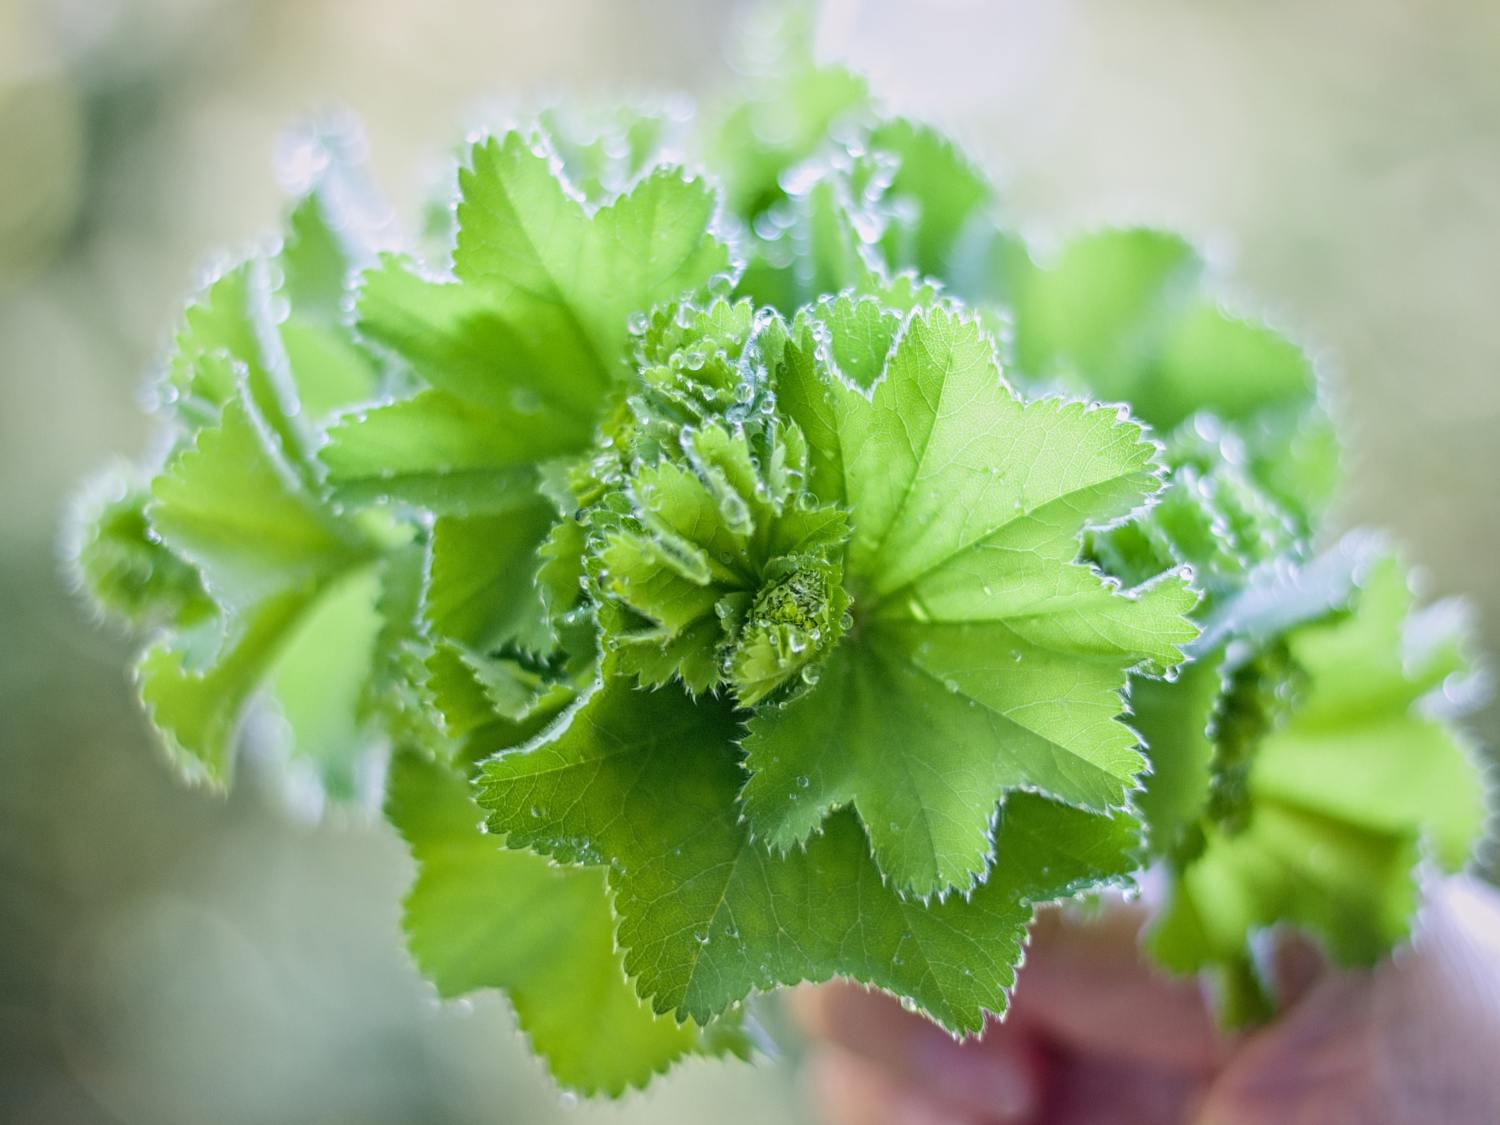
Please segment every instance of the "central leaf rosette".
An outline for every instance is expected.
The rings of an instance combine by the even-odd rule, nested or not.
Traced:
[[[1143,766],[1137,736],[1120,718],[1129,674],[1166,674],[1197,630],[1186,617],[1198,598],[1183,574],[1173,572],[1126,591],[1078,559],[1084,530],[1119,523],[1160,489],[1159,449],[1140,425],[1118,410],[1053,397],[1024,403],[1003,380],[992,339],[980,324],[926,290],[897,283],[865,296],[848,294],[813,305],[792,320],[724,304],[673,316],[670,352],[648,356],[646,385],[620,435],[624,466],[589,518],[588,568],[610,667],[653,688],[677,678],[692,693],[730,694],[748,722],[740,810],[755,838],[777,853],[805,843],[836,807],[855,809],[882,874],[900,891],[921,897],[974,888],[994,860],[996,811],[1009,793],[1022,789],[1101,816],[1124,808]],[[746,407],[730,419],[690,407],[715,398]],[[658,316],[642,354],[665,335]]]

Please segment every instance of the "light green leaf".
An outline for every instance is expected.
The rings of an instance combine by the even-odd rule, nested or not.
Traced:
[[[228,631],[213,619],[186,631],[165,635],[147,648],[136,668],[136,676],[144,706],[173,759],[188,778],[222,788],[228,786],[233,756],[247,705],[269,671],[282,643],[312,600],[307,593],[291,592],[274,595],[235,619]]]
[[[398,500],[442,514],[497,513],[536,503],[538,482],[537,457],[555,455],[560,444],[556,433],[516,426],[505,428],[496,416],[442,391],[427,390],[407,399],[345,415],[330,430],[330,443],[319,452],[337,497],[355,505]]]
[[[597,371],[609,380],[620,373],[629,316],[699,286],[730,267],[726,247],[709,233],[716,201],[711,188],[671,167],[657,168],[635,184],[630,191],[591,214],[557,177],[547,156],[535,150],[520,133],[511,132],[502,140],[491,139],[474,147],[471,167],[460,171],[459,229],[453,267],[460,280],[489,284],[500,308],[554,306],[575,322],[575,330],[593,353]]]
[[[752,827],[774,848],[785,851],[806,840],[830,809],[852,804],[866,828],[882,870],[899,886],[923,895],[974,885],[993,857],[990,821],[1003,793],[1026,788],[1095,812],[1121,808],[1143,764],[1136,733],[1119,721],[1126,665],[1141,649],[1133,637],[1100,632],[1094,652],[1049,625],[1028,631],[980,620],[954,624],[878,623],[834,651],[813,688],[781,707],[761,710],[751,721],[745,748],[750,775],[741,804]],[[1181,616],[1191,609],[1196,595],[1175,581],[1130,602],[1142,622],[1171,623],[1181,641],[1192,635]],[[1111,628],[1107,605],[1096,619],[1100,630]]]
[[[363,412],[333,430],[323,458],[337,487],[356,501],[384,495],[424,506],[475,505],[504,508],[540,461],[583,451],[626,368],[629,316],[698,288],[730,266],[726,247],[709,233],[715,198],[704,185],[670,169],[657,169],[612,203],[591,212],[557,176],[549,159],[518,132],[474,146],[471,166],[461,171],[454,283],[427,280],[393,257],[365,277],[359,304],[360,332],[404,358],[432,388],[411,399]]]
[[[1208,732],[1214,750],[1213,772],[1199,824],[1201,843],[1179,854],[1171,899],[1149,940],[1152,952],[1170,967],[1185,971],[1212,964],[1230,969],[1244,958],[1253,932],[1282,921],[1310,930],[1340,963],[1370,963],[1406,935],[1417,896],[1416,863],[1425,852],[1448,871],[1464,865],[1485,824],[1484,790],[1465,739],[1425,701],[1434,690],[1454,683],[1467,670],[1460,649],[1446,632],[1414,646],[1411,600],[1400,565],[1387,556],[1376,560],[1356,588],[1351,610],[1292,625],[1277,641],[1292,676],[1271,679],[1253,663],[1239,666],[1262,680],[1246,680],[1218,702]]]
[[[375,566],[365,566],[333,585],[306,610],[282,643],[266,684],[286,725],[287,751],[294,759],[311,763],[329,798],[352,801],[366,791],[376,775],[370,758],[378,742],[365,722],[361,702],[373,670],[381,621],[377,611],[382,575]]]
[[[1222,650],[1199,657],[1186,665],[1175,682],[1135,678],[1130,685],[1131,724],[1140,734],[1151,768],[1133,802],[1144,820],[1148,847],[1154,856],[1168,856],[1196,846],[1200,841],[1184,842],[1195,830],[1209,799],[1214,749],[1209,727],[1222,692]]]
[[[1446,722],[1422,710],[1422,697],[1458,682],[1468,667],[1450,644],[1428,652],[1414,651],[1404,635],[1412,609],[1403,568],[1389,558],[1381,560],[1364,580],[1353,615],[1348,620],[1303,628],[1288,639],[1291,658],[1308,675],[1308,689],[1286,723],[1264,740],[1255,763],[1251,783],[1259,796],[1326,813],[1365,827],[1394,831],[1416,828],[1445,869],[1462,867],[1485,824],[1484,794],[1465,740]]]
[[[1051,266],[1035,270],[1015,297],[1015,355],[1020,368],[1036,379],[1062,378],[1104,400],[1129,402],[1134,406],[1148,378],[1143,372],[1159,334],[1168,326],[1176,306],[1195,290],[1203,265],[1191,246],[1176,233],[1145,228],[1105,230],[1070,240]]]
[[[888,265],[896,269],[911,268],[926,276],[949,278],[963,237],[983,240],[994,229],[984,222],[986,209],[993,203],[993,189],[984,173],[948,138],[935,129],[900,117],[879,123],[869,134],[867,144],[874,150],[891,154],[898,162],[882,202],[895,213],[881,241]]]
[[[566,179],[590,202],[604,201],[627,189],[640,176],[664,160],[666,152],[680,150],[683,143],[686,123],[678,106],[648,104],[632,104],[620,106],[592,106],[562,105],[545,108],[538,116],[538,127],[543,131],[562,164]]]
[[[1133,510],[1159,487],[1153,446],[1142,437],[1140,427],[1108,410],[1090,410],[1083,404],[1044,399],[1024,406],[1002,381],[992,343],[975,323],[939,309],[913,315],[870,399],[848,392],[839,397],[839,428],[845,456],[845,493],[856,523],[849,561],[850,576],[882,600],[907,589],[919,596],[981,553],[1026,550],[1067,558],[1077,554],[1076,537],[1086,522],[1107,523]]]
[[[684,1056],[695,1053],[748,1055],[749,1048],[734,1014],[705,1028],[654,1014],[627,983],[622,954],[614,948],[611,911],[602,870],[560,868],[538,856],[502,849],[499,841],[478,831],[482,815],[459,775],[409,752],[396,755],[392,768],[386,814],[410,846],[419,873],[405,901],[404,923],[412,957],[445,999],[489,988],[504,989],[514,1006],[519,1024],[560,1085],[586,1093],[616,1095],[645,1083]]]
[[[1330,424],[1317,405],[1317,379],[1306,353],[1269,327],[1226,310],[1205,289],[1203,263],[1180,235],[1144,228],[1099,231],[1070,241],[1053,263],[1025,270],[1005,282],[1014,295],[1015,360],[1027,379],[1045,386],[1057,385],[1107,401],[1126,402],[1137,416],[1164,433],[1201,414],[1212,414],[1229,429],[1207,435],[1201,468],[1207,471],[1225,459],[1226,450],[1306,528],[1325,511],[1337,482],[1337,449]]]
[[[830,809],[851,804],[860,814],[881,869],[900,888],[924,895],[973,886],[993,854],[988,825],[1004,793],[1025,787],[1097,812],[1122,807],[1142,765],[1135,734],[1117,720],[1129,670],[1168,670],[1197,631],[1186,618],[1198,596],[1178,577],[1125,594],[1074,561],[1085,525],[1116,520],[1143,502],[1158,486],[1154,449],[1139,426],[1109,411],[1053,400],[1022,404],[1001,379],[991,343],[977,325],[939,307],[912,313],[869,397],[824,372],[820,399],[805,351],[782,371],[798,418],[811,425],[812,480],[840,475],[854,530],[843,579],[852,597],[853,628],[814,686],[781,708],[762,710],[751,723],[743,808],[754,831],[780,850],[804,841]]]
[[[819,161],[804,169],[794,169],[785,179],[810,183],[786,189],[787,195],[756,221],[749,259],[739,285],[741,293],[788,315],[823,295],[849,290],[864,292],[880,288],[884,281],[883,265],[868,236],[878,228],[880,220],[855,193],[858,171],[846,168],[844,160],[826,169]]]
[[[238,731],[250,700],[263,685],[278,689],[290,734],[289,753],[312,762],[331,793],[348,796],[354,792],[356,761],[368,743],[356,711],[371,669],[378,623],[374,616],[377,580],[368,567],[375,548],[360,531],[328,514],[271,450],[275,446],[246,398],[224,402],[217,423],[198,430],[192,445],[180,450],[154,482],[146,514],[153,537],[194,567],[219,616],[163,637],[147,651],[138,669],[143,697],[149,712],[178,758],[216,784],[226,784]]]
[[[188,626],[212,616],[215,608],[204,592],[198,572],[152,535],[145,514],[150,489],[129,469],[115,468],[98,473],[80,492],[69,515],[65,535],[66,551],[77,581],[99,611],[137,630],[164,625]]]
[[[281,591],[314,589],[318,583],[344,571],[365,557],[365,548],[354,534],[334,520],[270,451],[266,432],[249,402],[233,398],[224,404],[218,425],[200,430],[193,445],[180,452],[154,481],[147,516],[153,530],[171,550],[197,567],[212,598],[232,613],[244,610]]]
[[[1307,546],[1299,540],[1295,521],[1238,466],[1220,461],[1204,471],[1191,462],[1176,468],[1154,506],[1135,520],[1087,536],[1088,554],[1109,574],[1127,583],[1140,583],[1170,567],[1191,565],[1195,583],[1206,593],[1198,615],[1207,619],[1222,603],[1233,600],[1265,565],[1277,559],[1295,560],[1303,556]]]
[[[785,197],[781,181],[787,171],[823,149],[840,126],[866,113],[872,104],[865,79],[841,67],[819,65],[814,56],[814,6],[788,3],[764,6],[741,41],[740,71],[752,76],[741,99],[732,103],[706,131],[706,159],[724,185],[726,207],[748,222]]]

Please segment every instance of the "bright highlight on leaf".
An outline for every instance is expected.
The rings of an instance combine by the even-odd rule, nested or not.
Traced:
[[[881,113],[861,78],[815,60],[802,15],[746,50],[747,90],[698,129],[677,109],[560,110],[465,146],[450,200],[427,209],[425,245],[403,245],[384,225],[346,136],[308,132],[316,176],[290,208],[282,246],[226,267],[189,305],[153,390],[158,459],[104,474],[78,499],[67,538],[79,587],[143,639],[137,673],[146,714],[184,772],[225,787],[248,743],[333,800],[382,807],[417,861],[403,921],[414,960],[445,997],[499,988],[561,1085],[613,1096],[690,1055],[749,1055],[754,996],[799,982],[845,977],[888,991],[958,1035],[1005,1011],[1036,906],[1120,886],[1158,864],[1170,889],[1146,948],[1168,970],[1211,974],[1229,1022],[1270,1014],[1255,955],[1263,930],[1295,926],[1344,964],[1374,961],[1409,934],[1423,864],[1456,871],[1484,828],[1485,794],[1457,716],[1477,682],[1450,615],[1414,607],[1395,556],[1358,535],[1323,549],[1338,452],[1309,359],[1278,332],[1222,304],[1202,259],[1176,234],[1137,227],[1086,233],[1041,259],[997,219],[998,193],[976,165],[936,129]]]

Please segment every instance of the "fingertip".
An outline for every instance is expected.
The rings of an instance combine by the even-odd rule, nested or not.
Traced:
[[[790,1000],[795,1017],[811,1035],[842,1058],[860,1060],[867,1069],[908,1090],[920,1092],[931,1105],[947,1106],[947,1112],[987,1123],[1028,1120],[1040,1102],[1045,1082],[1046,1059],[1027,1029],[1014,1021],[992,1024],[981,1038],[958,1041],[926,1018],[906,1010],[888,995],[847,984],[835,984],[799,991]]]
[[[990,1125],[991,1120],[944,1104],[924,1091],[900,1082],[876,1064],[837,1048],[829,1048],[816,1055],[810,1067],[809,1084],[821,1117],[831,1125]]]

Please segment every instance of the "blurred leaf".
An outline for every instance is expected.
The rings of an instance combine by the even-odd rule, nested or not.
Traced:
[[[1381,557],[1355,590],[1352,610],[1292,627],[1280,641],[1286,665],[1236,656],[1226,672],[1229,689],[1207,719],[1213,771],[1199,822],[1202,843],[1179,856],[1171,900],[1147,942],[1161,962],[1181,972],[1215,964],[1232,973],[1245,958],[1252,933],[1280,921],[1312,931],[1339,964],[1369,964],[1407,934],[1418,893],[1416,864],[1425,851],[1447,871],[1464,865],[1484,825],[1484,791],[1467,745],[1451,724],[1423,705],[1427,694],[1464,670],[1460,647],[1450,639],[1415,654],[1403,632],[1409,628],[1411,601],[1400,564]],[[1170,752],[1176,743],[1165,738],[1152,746]]]
[[[168,624],[190,625],[214,614],[214,606],[205,594],[198,573],[153,535],[144,512],[150,495],[147,485],[137,482],[129,470],[115,468],[100,473],[80,491],[69,517],[66,535],[68,557],[80,585],[99,611],[137,630]]]

